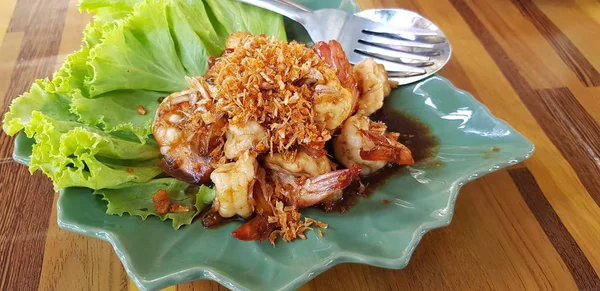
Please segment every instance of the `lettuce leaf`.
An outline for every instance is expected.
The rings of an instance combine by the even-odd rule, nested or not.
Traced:
[[[263,33],[285,39],[282,16],[231,0],[81,0],[80,9],[95,13],[94,21],[85,28],[82,49],[68,56],[63,66],[53,75],[52,80],[45,79],[35,81],[30,90],[14,100],[4,117],[2,127],[7,134],[14,135],[21,131],[35,140],[29,165],[30,171],[40,170],[52,179],[56,190],[78,186],[92,188],[110,202],[109,213],[139,215],[144,218],[153,213],[137,212],[151,207],[140,207],[126,198],[136,197],[148,203],[158,187],[171,187],[173,199],[190,205],[195,204],[198,211],[214,198],[214,190],[203,186],[196,197],[183,197],[178,189],[188,187],[185,183],[172,179],[155,179],[162,172],[156,165],[161,156],[151,134],[151,124],[159,103],[158,98],[186,88],[185,76],[197,76],[205,73],[209,56],[219,56],[225,47],[225,40],[231,32],[246,31],[257,34]],[[172,219],[174,228],[189,223],[197,213],[165,214],[161,219]],[[148,112],[142,116],[135,111],[139,104]]]
[[[173,92],[182,90],[188,85],[185,81],[186,73],[176,52],[174,42],[171,36],[167,20],[166,12],[167,2],[161,1],[155,2],[149,1],[136,7],[135,11],[115,28],[105,33],[102,41],[91,49],[87,64],[91,69],[91,75],[86,77],[85,84],[91,97],[115,90],[137,89],[167,92]]]
[[[214,190],[206,186],[202,186],[197,193],[186,194],[186,190],[190,185],[173,178],[163,178],[161,179],[156,179],[146,183],[127,183],[114,188],[97,190],[93,193],[96,195],[102,195],[104,200],[108,202],[107,209],[107,213],[121,216],[126,213],[133,216],[139,216],[144,220],[149,216],[157,216],[162,220],[171,219],[173,228],[177,229],[184,225],[190,224],[195,217],[200,213],[205,206],[205,201],[209,198],[214,198]],[[189,212],[176,213],[158,214],[153,204],[152,197],[158,190],[163,190],[167,191],[171,200],[189,208]]]
[[[220,31],[219,29],[222,25],[214,19],[209,9],[204,1],[176,0],[171,0],[170,10],[173,12],[172,18],[172,23],[176,25],[176,20],[183,22],[187,22],[197,36],[201,39],[208,54],[212,56],[218,56],[225,50],[225,41],[228,36],[224,31]],[[254,7],[250,9],[259,9]],[[231,0],[223,0],[227,2]]]
[[[39,169],[52,179],[56,190],[68,187],[78,186],[98,189],[117,186],[130,181],[145,182],[157,176],[162,171],[156,166],[161,155],[155,145],[143,145],[139,143],[125,140],[108,134],[100,130],[83,126],[79,123],[72,121],[57,120],[47,116],[38,111],[34,111],[30,122],[25,125],[24,131],[27,136],[35,139],[29,168],[32,173]]]
[[[32,173],[39,169],[52,179],[56,190],[73,186],[80,186],[96,189],[118,185],[130,181],[144,182],[150,180],[162,172],[156,165],[160,157],[156,144],[145,145],[110,134],[96,127],[92,127],[78,122],[78,117],[70,112],[71,99],[63,94],[49,92],[52,84],[47,80],[40,80],[35,82],[29,91],[13,101],[4,119],[3,128],[7,134],[13,135],[23,130],[29,138],[34,138],[35,142],[32,148],[32,153],[29,168]]]
[[[84,47],[91,48],[103,41],[103,35],[109,31],[111,31],[117,27],[118,23],[117,21],[106,22],[98,21],[94,21],[85,26],[83,33],[83,43]]]
[[[157,109],[159,105],[159,98],[167,95],[161,92],[137,90],[120,90],[103,94],[96,99],[90,99],[74,94],[70,109],[72,113],[78,115],[78,121],[93,126],[97,126],[103,129],[103,131],[109,133],[117,131],[127,131],[131,132],[138,138],[141,143],[145,143],[152,132],[152,124],[154,117],[154,113]],[[139,105],[143,106],[148,113],[142,115],[138,114],[136,109]]]
[[[232,0],[205,0],[215,17],[224,28],[227,36],[234,32],[247,31],[256,34],[264,34],[272,36],[282,40],[286,40],[286,35],[282,17],[275,13],[247,4]]]
[[[86,63],[89,56],[90,47],[85,47],[80,50],[68,56],[59,70],[53,74],[52,81],[47,83],[45,88],[48,92],[57,93],[61,93],[67,95],[72,95],[74,90],[80,92],[86,89],[83,87],[84,79],[89,74],[89,69]]]
[[[95,45],[89,52],[88,64],[90,75],[86,77],[85,86],[90,97],[94,98],[101,94],[115,90],[133,89],[172,92],[182,90],[187,86],[183,76],[194,76],[203,74],[206,69],[208,56],[218,56],[224,49],[224,41],[230,33],[238,31],[249,31],[256,34],[265,33],[285,40],[285,34],[282,17],[268,11],[232,0],[224,0],[192,1],[188,0],[148,1],[140,3],[136,1],[98,0],[81,6],[95,11],[91,7],[103,7],[109,4],[114,5],[113,9],[123,6],[128,16],[116,22],[116,27],[103,27],[107,30],[99,36],[94,26],[88,29],[86,35],[87,42]],[[132,11],[128,10],[136,3]]]
[[[63,95],[48,92],[46,89],[50,81],[46,79],[35,81],[30,90],[12,101],[8,111],[5,115],[3,121],[3,129],[7,134],[12,136],[22,130],[31,122],[32,116],[32,112],[36,111],[55,119],[64,120],[76,120],[76,116],[70,115],[69,110],[70,102],[69,98]]]
[[[145,0],[81,0],[79,4],[79,10],[86,10],[90,13],[95,14],[94,20],[97,22],[113,22],[111,21],[122,19],[128,16],[134,9],[136,5],[141,4]]]
[[[175,43],[175,47],[181,62],[185,69],[188,76],[201,76],[207,69],[209,55],[219,55],[224,48],[221,41],[221,47],[214,42],[219,40],[214,31],[211,31],[212,27],[208,21],[203,19],[201,15],[206,13],[203,7],[202,1],[196,1],[183,5],[185,1],[179,1],[168,7],[167,13],[169,25],[169,29]],[[186,17],[192,12],[197,20],[192,22],[188,21]],[[203,37],[204,41],[200,38]]]

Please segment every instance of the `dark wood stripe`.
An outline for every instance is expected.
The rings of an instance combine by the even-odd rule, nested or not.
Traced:
[[[68,7],[68,0],[49,0],[40,2],[29,9],[35,9],[32,13],[36,21],[29,21],[21,46],[21,50],[14,69],[10,85],[7,91],[5,98],[13,98],[27,90],[35,79],[48,77],[53,73],[55,64],[56,56],[59,50],[66,14]],[[20,3],[29,1],[19,1],[18,5],[23,5]]]
[[[11,177],[11,179],[0,179],[0,186],[3,196],[0,206],[0,290],[37,290],[40,279],[46,236],[49,223],[57,223],[49,219],[53,205],[52,185],[49,180],[39,172],[32,176],[25,167],[5,162],[0,165],[0,177]]]
[[[19,0],[12,20],[20,19],[18,21],[26,20],[27,24],[20,50],[6,95],[0,97],[5,99],[5,108],[0,108],[0,115],[3,116],[12,99],[18,96],[29,89],[33,81],[40,78],[49,77],[53,73],[57,54],[59,51],[66,14],[68,7],[68,0],[47,0],[43,1]],[[0,133],[0,157],[10,157],[12,152],[12,143],[6,135]],[[35,21],[28,21],[30,17],[23,13],[30,13],[35,19]],[[25,12],[20,10],[28,8],[29,12]],[[22,29],[18,23],[19,26],[17,30]]]
[[[590,136],[586,129],[592,121],[592,128],[597,127],[593,120],[588,120],[589,114],[579,105],[573,107],[573,103],[578,104],[576,100],[567,101],[568,111],[583,112],[585,121],[578,120],[571,116],[564,120],[565,114],[559,115],[539,106],[545,106],[547,99],[552,99],[556,104],[556,97],[547,97],[549,91],[558,96],[565,95],[574,98],[568,89],[556,89],[555,91],[533,90],[522,76],[514,63],[498,42],[493,37],[473,11],[463,0],[449,0],[461,15],[481,42],[529,110],[554,144],[556,145],[582,181],[588,177],[586,171],[597,171],[598,164],[588,157],[568,156],[577,147],[577,143],[583,140],[592,144],[597,143],[589,141]],[[528,169],[523,168],[509,170],[527,204],[540,223],[546,234],[565,262],[580,289],[600,288],[600,282],[590,263],[562,223],[544,196]],[[598,204],[598,182],[596,178],[583,185]],[[555,132],[558,127],[565,129]],[[576,139],[572,139],[573,136],[580,136]],[[557,103],[563,106],[566,103]]]
[[[524,93],[525,96],[531,94],[532,90],[526,80],[521,75],[518,69],[498,42],[485,27],[485,26],[470,7],[462,0],[449,0],[463,18],[477,38],[479,39],[496,64],[513,87],[519,94]]]
[[[528,206],[534,215],[569,270],[579,290],[598,290],[600,287],[600,279],[594,270],[592,266],[581,249],[565,227],[560,218],[546,199],[543,193],[539,187],[534,177],[527,168],[509,169],[508,171]]]
[[[49,219],[53,205],[52,187],[50,181],[39,172],[31,176],[26,167],[18,166],[3,159],[0,165],[0,177],[11,177],[10,181],[0,178],[0,186],[3,196],[0,210],[0,290],[36,290],[39,284],[46,238],[49,223]],[[24,37],[6,96],[0,96],[6,100],[5,104],[9,104],[11,99],[26,91],[35,79],[51,76],[59,49],[69,0],[50,0],[42,1],[20,0],[15,9],[9,31],[24,31]],[[4,134],[0,134],[0,157],[10,156],[12,141]]]
[[[592,154],[597,154],[598,149],[589,148],[598,144],[599,132],[598,125],[578,102],[569,90],[564,88],[543,90],[535,90],[531,88],[514,63],[498,42],[491,34],[470,7],[462,0],[449,0],[465,20],[473,32],[479,39],[505,77],[518,94],[520,98],[550,139],[574,170],[590,195],[600,206],[600,179],[589,176],[600,171],[599,164]],[[549,111],[547,102],[552,105],[553,111]]]
[[[562,154],[569,162],[585,187],[596,203],[600,206],[600,128],[596,122],[583,107],[568,88],[538,89],[534,95],[528,99],[527,105],[530,110],[543,121],[540,125]]]
[[[600,86],[600,74],[589,61],[561,30],[553,23],[551,19],[544,14],[531,0],[511,0],[514,4],[521,12],[541,33],[565,63],[576,75],[581,82],[586,86]]]
[[[10,32],[24,32],[27,28],[31,19],[32,14],[35,9],[35,6],[39,5],[40,1],[36,0],[18,0],[14,9],[7,31]]]

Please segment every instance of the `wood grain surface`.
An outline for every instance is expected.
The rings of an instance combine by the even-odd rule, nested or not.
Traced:
[[[391,270],[356,264],[345,264],[334,267],[301,288],[307,290],[600,290],[600,35],[600,0],[360,0],[361,8],[398,7],[414,10],[428,17],[444,30],[453,45],[453,58],[441,73],[460,88],[470,92],[497,116],[505,120],[530,139],[537,147],[536,153],[525,163],[489,175],[466,185],[460,193],[451,226],[428,233],[417,248],[408,267],[402,270]],[[26,169],[12,161],[12,138],[0,133],[0,290],[136,290],[108,243],[60,230],[56,223],[55,197],[50,181],[38,173],[30,175]],[[76,0],[0,0],[0,114],[5,113],[11,100],[24,91],[35,79],[50,76],[68,54],[80,47],[82,29],[90,18],[78,12]],[[211,281],[197,281],[164,289],[170,291],[226,289]]]

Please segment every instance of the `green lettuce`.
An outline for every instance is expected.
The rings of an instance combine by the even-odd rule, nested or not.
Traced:
[[[225,48],[225,41],[228,35],[224,33],[219,33],[218,28],[223,26],[213,18],[204,1],[175,0],[171,0],[172,4],[168,7],[171,13],[171,22],[173,30],[176,34],[177,31],[175,27],[186,22],[193,31],[201,40],[208,54],[212,56],[217,56],[221,54]]]
[[[127,131],[132,133],[138,138],[141,143],[145,143],[152,132],[152,124],[154,117],[154,113],[157,109],[159,105],[159,98],[163,97],[167,94],[161,92],[137,90],[122,90],[105,93],[96,99],[85,98],[75,92],[70,107],[71,113],[77,115],[78,121],[88,125],[97,126],[105,132],[109,133],[119,131]],[[138,114],[136,110],[137,106],[143,106],[147,113],[143,115]]]
[[[168,219],[172,220],[172,226],[177,229],[184,225],[190,224],[195,217],[200,213],[205,206],[205,203],[210,202],[214,199],[215,191],[209,187],[203,186],[195,193],[187,194],[186,190],[190,185],[173,178],[164,178],[160,179],[156,179],[146,183],[127,183],[114,188],[97,190],[93,193],[101,196],[108,202],[107,209],[107,213],[121,216],[126,213],[130,215],[139,216],[144,220],[149,216],[157,216],[163,221]],[[176,213],[158,214],[153,204],[152,197],[159,190],[166,190],[172,202],[188,207],[191,211]]]
[[[80,186],[95,189],[114,186],[127,182],[133,181],[146,182],[161,173],[160,169],[156,166],[160,158],[160,154],[155,144],[143,144],[110,134],[96,127],[89,126],[78,121],[79,117],[71,112],[71,99],[64,94],[50,92],[52,87],[51,82],[47,80],[39,80],[34,83],[29,91],[13,101],[4,119],[3,128],[7,134],[13,135],[22,130],[30,138],[35,140],[32,150],[31,161],[28,166],[32,173],[38,169],[51,178],[57,191],[65,187]]]
[[[152,213],[138,212],[152,207],[137,207],[151,203],[151,196],[158,187],[169,187],[171,198],[185,205],[197,204],[194,213],[166,214],[161,219],[171,219],[176,228],[191,221],[204,204],[214,200],[214,191],[204,186],[195,197],[185,196],[179,191],[188,185],[174,179],[156,179],[162,172],[156,165],[161,157],[156,143],[151,137],[151,125],[161,97],[186,88],[185,76],[197,76],[205,73],[209,56],[219,56],[225,48],[225,40],[231,32],[246,31],[256,34],[262,33],[284,39],[283,20],[279,15],[232,0],[81,0],[80,9],[95,14],[94,21],[85,28],[82,48],[67,57],[62,67],[50,79],[36,80],[30,90],[14,100],[4,117],[2,127],[9,136],[22,132],[34,140],[29,166],[31,172],[40,170],[52,179],[56,191],[68,187],[89,187],[109,201],[109,213],[139,215],[144,218]],[[137,106],[143,106],[147,114],[138,114]],[[128,199],[137,194],[140,199]]]
[[[91,49],[87,65],[91,68],[91,75],[87,76],[84,84],[87,88],[91,97],[115,90],[133,90],[137,89],[167,92],[173,92],[183,90],[187,85],[185,78],[186,74],[175,49],[174,43],[168,25],[166,13],[167,2],[160,1],[156,2],[150,1],[137,6],[136,10],[126,19],[121,22],[117,27],[103,35],[103,41]],[[197,60],[201,62],[207,60]]]
[[[213,14],[225,30],[225,36],[234,32],[247,31],[257,34],[264,34],[272,36],[282,40],[286,40],[286,34],[281,16],[253,6],[233,0],[205,0]]]
[[[136,5],[141,4],[145,0],[81,0],[79,4],[79,10],[86,10],[90,13],[95,14],[94,21],[99,22],[105,22],[107,23],[127,17],[134,9]]]
[[[195,1],[196,5],[187,5],[182,7],[180,3],[175,3],[169,7],[167,11],[170,31],[175,43],[176,50],[185,69],[188,76],[198,76],[203,74],[208,69],[207,61],[210,55],[217,55],[224,49],[219,46],[214,42],[219,40],[215,32],[205,27],[213,28],[207,20],[200,20],[195,23],[187,20],[190,13],[198,13],[194,16],[200,18],[199,14],[206,13],[203,8],[202,1]],[[200,29],[203,25],[204,29]]]
[[[70,101],[69,97],[63,95],[48,92],[47,88],[50,83],[47,79],[35,81],[30,90],[19,97],[13,100],[9,108],[9,111],[5,114],[2,127],[5,132],[9,135],[14,135],[25,128],[32,121],[32,112],[39,112],[51,118],[62,120],[76,120],[77,117],[70,114],[69,111]]]
[[[93,47],[103,41],[103,35],[109,31],[112,31],[118,25],[117,21],[106,22],[98,21],[94,21],[85,26],[83,33],[83,43],[84,47],[88,47],[89,48]]]
[[[53,74],[52,81],[46,84],[46,90],[53,93],[61,93],[69,96],[74,91],[79,91],[84,90],[83,85],[84,80],[88,73],[88,68],[86,63],[89,56],[89,47],[85,47],[80,50],[68,56],[67,57],[64,63],[58,71]]]
[[[76,186],[98,189],[117,186],[127,182],[147,182],[162,172],[156,165],[160,159],[160,154],[156,146],[141,144],[116,137],[97,129],[82,126],[78,122],[53,119],[37,111],[33,111],[31,120],[25,127],[24,131],[27,136],[36,139],[32,149],[31,161],[29,165],[30,171],[41,170],[53,180],[55,190]]]

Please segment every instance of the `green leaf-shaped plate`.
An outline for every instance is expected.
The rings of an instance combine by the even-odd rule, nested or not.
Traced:
[[[330,226],[321,237],[310,231],[307,240],[299,240],[274,247],[267,243],[243,242],[232,238],[230,232],[238,226],[235,222],[209,231],[198,222],[175,231],[168,222],[151,217],[144,221],[136,217],[125,216],[121,217],[106,214],[106,203],[86,188],[69,188],[61,191],[58,203],[58,225],[64,229],[109,241],[113,246],[129,275],[142,290],[155,290],[187,281],[202,279],[212,279],[232,289],[247,290],[293,290],[338,263],[353,262],[398,269],[406,266],[414,249],[427,231],[448,225],[451,220],[458,191],[464,183],[486,174],[522,161],[532,154],[534,147],[528,140],[503,121],[496,118],[485,107],[466,92],[458,90],[446,79],[435,76],[423,81],[394,90],[385,106],[414,117],[428,125],[439,141],[437,160],[443,162],[442,168],[419,165],[409,167],[405,174],[392,177],[370,197],[363,199],[346,214],[326,213],[312,209],[305,211],[305,215],[324,221]],[[21,134],[16,141],[14,159],[26,164],[31,151],[32,141]],[[327,1],[328,7],[341,7],[351,11],[357,7],[350,1]],[[323,8],[324,1],[306,0],[300,2],[312,8]],[[302,39],[298,26],[289,29],[289,35],[297,39]],[[381,204],[381,199],[390,200],[389,204]]]

